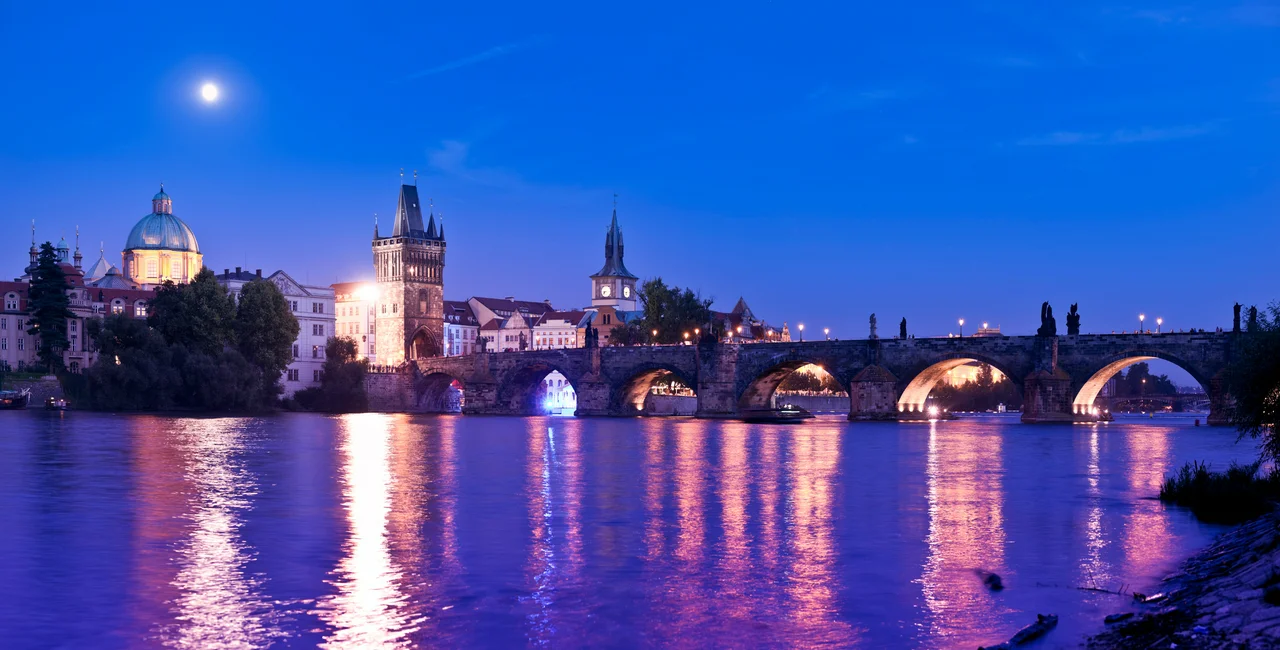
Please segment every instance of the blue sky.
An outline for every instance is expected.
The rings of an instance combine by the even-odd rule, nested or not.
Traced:
[[[393,213],[399,169],[419,170],[422,190],[445,213],[449,239],[446,294],[546,298],[565,308],[586,304],[616,191],[631,271],[698,289],[726,310],[740,294],[769,320],[831,327],[839,337],[864,337],[870,312],[891,327],[904,315],[919,336],[953,332],[958,317],[1030,334],[1045,299],[1062,315],[1079,301],[1086,332],[1132,329],[1140,310],[1174,328],[1228,326],[1232,302],[1265,303],[1277,297],[1280,188],[1280,3],[1128,4],[1095,3],[745,3],[387,3],[377,7],[316,3],[290,8],[235,2],[117,7],[6,2],[0,6],[0,53],[7,90],[0,106],[0,225],[7,234],[3,275],[21,274],[31,217],[43,239],[69,238],[79,224],[90,263],[102,239],[112,261],[161,180],[173,196],[175,212],[194,228],[211,267],[283,268],[302,280],[324,283],[370,277],[373,215]],[[205,79],[222,86],[222,101],[210,107],[197,99]]]

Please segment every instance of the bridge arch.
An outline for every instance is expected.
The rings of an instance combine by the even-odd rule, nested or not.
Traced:
[[[623,415],[638,415],[645,412],[645,406],[654,382],[665,375],[672,375],[688,388],[696,394],[696,379],[684,370],[674,364],[662,363],[645,363],[629,369],[629,376],[616,385],[610,392],[610,412]]]
[[[982,363],[990,366],[1005,376],[1015,387],[1018,393],[1022,393],[1022,378],[1013,373],[1005,363],[985,355],[968,352],[947,354],[942,358],[911,373],[904,373],[912,378],[903,389],[897,401],[897,408],[900,413],[908,413],[923,412],[926,407],[926,402],[930,394],[940,381],[944,379],[948,373],[962,366],[972,363]]]
[[[443,351],[441,344],[435,335],[428,327],[423,326],[415,330],[410,338],[408,347],[409,351],[408,359],[417,359],[441,356]]]
[[[415,378],[416,405],[418,411],[433,413],[461,413],[465,403],[465,381],[461,378],[449,373],[440,371],[433,371]]]
[[[794,373],[807,366],[814,366],[831,376],[846,395],[850,389],[850,383],[832,359],[821,356],[788,354],[771,358],[757,369],[744,374],[751,377],[738,395],[738,410],[766,409],[773,407],[773,398],[779,386]]]
[[[521,415],[539,415],[544,413],[543,405],[539,401],[539,388],[549,374],[556,372],[563,375],[576,395],[580,395],[578,378],[556,363],[543,359],[536,359],[503,373],[499,380],[497,391],[497,403],[504,412]]]
[[[1079,415],[1089,414],[1102,390],[1109,381],[1119,373],[1129,367],[1141,362],[1159,359],[1172,363],[1191,375],[1208,394],[1211,389],[1210,378],[1206,376],[1193,364],[1183,359],[1159,350],[1145,349],[1136,349],[1109,357],[1097,368],[1090,373],[1077,392],[1072,404],[1072,413]]]

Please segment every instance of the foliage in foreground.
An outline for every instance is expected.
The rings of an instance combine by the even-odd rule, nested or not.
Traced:
[[[63,353],[70,345],[67,331],[69,320],[75,316],[69,309],[70,301],[67,292],[71,287],[59,263],[56,251],[48,241],[41,245],[36,267],[33,271],[28,290],[29,328],[26,332],[38,338],[37,356],[44,367],[59,371],[63,369]]]
[[[1280,441],[1276,434],[1276,426],[1280,412],[1280,312],[1280,304],[1274,303],[1264,312],[1260,313],[1256,325],[1250,324],[1250,331],[1238,337],[1234,345],[1232,362],[1225,373],[1224,387],[1234,402],[1230,409],[1230,421],[1242,434],[1261,439],[1261,448],[1263,457],[1280,461]]]
[[[335,413],[362,412],[368,410],[367,397],[364,387],[364,380],[367,370],[367,361],[358,359],[357,346],[354,340],[346,337],[330,337],[326,343],[326,357],[321,378],[321,385],[297,391],[293,399],[297,406],[307,410]]]
[[[1176,476],[1166,478],[1159,495],[1161,501],[1189,508],[1198,519],[1207,523],[1234,524],[1246,521],[1271,511],[1275,500],[1280,499],[1280,471],[1272,470],[1265,475],[1260,475],[1260,463],[1241,465],[1234,463],[1224,472],[1211,472],[1205,463],[1193,462],[1183,466]]]

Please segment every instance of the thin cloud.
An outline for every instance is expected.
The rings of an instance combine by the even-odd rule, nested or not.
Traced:
[[[545,42],[545,37],[538,37],[496,46],[476,54],[451,61],[407,75],[406,79],[410,80],[439,74],[487,61],[514,53]]]
[[[1028,137],[1015,143],[1020,146],[1061,146],[1084,145],[1115,145],[1160,142],[1184,139],[1200,136],[1212,132],[1216,127],[1215,123],[1204,124],[1184,125],[1162,128],[1143,127],[1138,129],[1120,129],[1106,133],[1098,132],[1085,132],[1063,131]]]
[[[861,90],[853,90],[834,88],[829,85],[824,85],[808,95],[807,99],[815,110],[824,113],[836,113],[867,109],[891,101],[903,98],[911,94],[903,90],[892,88],[881,88]]]

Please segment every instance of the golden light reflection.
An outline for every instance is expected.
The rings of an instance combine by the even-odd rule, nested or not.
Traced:
[[[665,447],[666,437],[663,423],[657,419],[644,420],[642,427],[645,443],[643,478],[644,490],[644,528],[643,535],[647,561],[656,561],[664,552],[663,502],[666,492],[666,484],[668,480],[668,466],[665,460]]]
[[[331,581],[337,593],[319,602],[316,613],[330,628],[321,648],[395,648],[411,646],[409,635],[416,631],[418,622],[411,613],[409,598],[402,589],[403,573],[393,562],[388,540],[388,524],[394,478],[390,468],[393,416],[369,413],[343,416],[339,437],[341,461],[340,477],[343,488],[343,506],[348,522],[348,538],[343,545],[343,555]]]
[[[1168,429],[1155,426],[1137,425],[1129,428],[1125,437],[1129,455],[1126,465],[1126,476],[1131,493],[1137,496],[1133,507],[1125,517],[1121,534],[1126,572],[1132,575],[1152,575],[1158,572],[1173,553],[1175,540],[1171,539],[1168,516],[1160,502],[1140,497],[1158,494],[1164,478],[1170,467],[1170,446],[1168,438]]]
[[[721,520],[723,539],[715,573],[719,583],[721,615],[737,620],[744,624],[750,624],[753,608],[757,605],[748,590],[751,583],[751,540],[748,534],[746,509],[750,483],[747,449],[748,426],[743,424],[727,423],[721,429],[719,476],[717,493],[721,506]]]
[[[850,645],[856,642],[861,632],[839,618],[836,609],[836,587],[838,580],[835,569],[838,553],[834,543],[833,508],[835,487],[841,452],[841,433],[840,429],[811,427],[797,432],[793,439],[790,464],[792,491],[790,518],[790,567],[787,591],[792,602],[790,619],[803,630],[803,637],[812,645]]]
[[[228,419],[192,419],[181,421],[183,427],[175,441],[182,456],[185,480],[190,489],[187,506],[189,525],[186,539],[176,545],[174,561],[178,568],[172,583],[178,594],[172,603],[175,622],[160,632],[164,646],[180,648],[239,647],[261,647],[283,634],[276,624],[272,603],[261,593],[263,578],[248,571],[246,567],[256,554],[239,533],[243,524],[242,513],[249,509],[257,488],[253,474],[246,470],[240,455],[246,445],[240,422]]]
[[[921,578],[923,596],[929,615],[922,625],[926,634],[941,641],[943,645],[977,644],[981,639],[969,639],[959,636],[977,630],[989,631],[999,625],[1003,616],[1011,611],[985,587],[976,570],[1006,574],[1002,476],[1004,471],[1001,435],[985,435],[962,429],[938,429],[938,422],[930,422],[926,470],[928,513],[929,518],[928,551]]]

